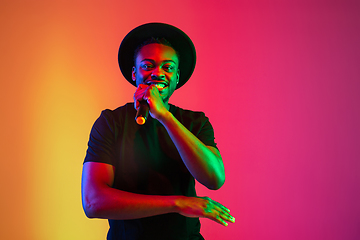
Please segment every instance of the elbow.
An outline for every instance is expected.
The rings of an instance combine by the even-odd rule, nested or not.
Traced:
[[[219,189],[224,185],[225,181],[225,172],[224,170],[219,172],[213,177],[213,183],[211,187],[211,188],[208,189],[212,190],[217,190]]]
[[[100,210],[98,206],[94,203],[90,201],[84,201],[83,204],[83,209],[86,216],[91,219],[94,218],[100,218]]]
[[[225,171],[224,166],[222,163],[221,157],[219,155],[217,160],[218,160],[219,165],[214,165],[213,169],[208,174],[208,183],[209,183],[206,187],[211,190],[217,190],[221,188],[224,185],[225,181]]]
[[[220,177],[214,177],[213,180],[209,183],[205,185],[208,189],[213,190],[217,190],[221,188],[225,182],[225,175],[224,175]]]
[[[87,204],[83,206],[84,212],[87,217],[91,219],[92,218],[96,218],[97,214],[96,215],[96,210],[94,208],[91,204]]]
[[[217,183],[209,187],[210,190],[217,190],[221,188],[223,186],[224,182],[225,181],[220,181],[222,182],[217,182]]]
[[[223,185],[223,184],[224,183],[215,185],[211,188],[208,189],[212,190],[216,190],[220,189]]]

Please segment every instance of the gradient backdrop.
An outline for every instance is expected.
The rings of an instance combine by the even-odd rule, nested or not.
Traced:
[[[202,218],[202,232],[207,240],[266,240],[270,239],[283,240],[353,240],[360,239],[360,115],[360,1],[334,0],[270,1],[260,0],[156,1],[134,0],[129,1],[41,0],[36,1],[2,0],[0,4],[1,52],[1,154],[0,239],[53,240],[84,239],[91,240],[104,239],[107,231],[107,220],[88,220],[82,211],[80,191],[81,170],[91,126],[104,108],[113,109],[132,100],[134,88],[123,79],[117,64],[117,51],[122,38],[133,28],[146,22],[159,21],[172,24],[184,30],[194,41],[198,55],[198,63],[192,79],[172,97],[172,103],[185,108],[204,111],[214,125],[216,138],[226,166],[227,179],[223,188],[214,192],[198,186],[199,195],[211,197],[229,207],[236,218],[236,223],[226,227]]]

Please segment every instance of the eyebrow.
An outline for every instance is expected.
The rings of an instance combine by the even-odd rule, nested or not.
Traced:
[[[152,59],[144,59],[139,62],[141,62],[148,61],[153,63],[156,62]],[[177,63],[173,60],[165,60],[163,61],[162,62],[162,63],[166,63],[171,62],[175,64]]]

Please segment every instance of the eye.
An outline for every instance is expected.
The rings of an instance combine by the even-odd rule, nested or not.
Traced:
[[[153,65],[149,63],[143,63],[142,65],[141,63],[141,68],[145,70],[151,70],[153,67]]]
[[[167,64],[163,66],[163,69],[167,72],[172,72],[175,68],[175,66],[168,64]]]

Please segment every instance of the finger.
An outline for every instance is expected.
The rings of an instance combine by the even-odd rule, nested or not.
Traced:
[[[227,208],[226,208],[222,205],[214,201],[211,201],[212,206],[212,210],[208,211],[210,212],[214,212],[214,214],[219,216],[220,217],[225,221],[231,222],[233,223],[235,222],[235,218],[232,216],[230,214]]]
[[[222,218],[221,215],[218,214],[218,213],[214,213],[209,216],[207,217],[210,219],[224,226],[228,226],[228,224],[225,220],[225,219]]]
[[[141,90],[140,91],[138,87],[137,89],[134,93],[133,98],[135,102],[138,101],[143,93]]]
[[[137,90],[134,94],[134,98],[136,98],[138,100],[142,99],[144,94],[146,93],[146,89],[141,89]]]
[[[133,98],[135,103],[137,103],[136,105],[136,109],[139,104],[138,103],[138,102],[143,100],[147,100],[148,98],[149,92],[148,94],[148,89],[146,88],[142,88],[139,86],[134,94]],[[146,84],[145,86],[147,86]]]
[[[139,101],[140,101],[143,99],[138,96],[140,95],[134,95],[133,100],[134,98],[134,107],[137,111],[140,105]]]
[[[228,214],[230,211],[231,210],[227,208],[218,202],[217,202],[213,200],[208,197],[199,197],[206,200],[211,204],[215,205],[216,206],[222,210],[227,212]]]
[[[230,209],[229,209],[223,205],[218,202],[214,201],[215,200],[210,199],[212,203],[219,207],[220,208],[226,211],[226,212],[230,212]]]
[[[233,223],[235,223],[235,218],[229,214],[227,213],[223,214],[220,215],[223,220]]]
[[[149,87],[149,85],[143,84],[139,84],[138,87],[138,89],[143,89]]]
[[[217,222],[225,226],[228,226],[228,223],[223,220],[220,216],[217,216],[216,218]]]
[[[216,205],[217,206],[225,210],[225,211],[230,212],[230,209],[229,209],[220,203],[215,201],[214,201]]]
[[[235,218],[229,214],[229,210],[225,207],[219,203],[210,199],[211,200],[207,200],[208,202],[208,206],[206,210],[205,211],[209,214],[207,214],[208,216],[207,217],[213,218],[215,217],[218,222],[223,224],[225,221],[234,223],[235,222]],[[219,222],[218,216],[220,219],[221,217],[221,221]]]
[[[218,206],[219,205],[214,205],[214,210],[215,208],[216,212],[217,210],[219,215],[223,220],[231,222],[235,222],[235,218],[229,214],[229,212],[225,210],[225,209]]]

